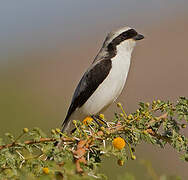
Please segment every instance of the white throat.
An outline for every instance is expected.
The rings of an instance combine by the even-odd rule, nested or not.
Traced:
[[[115,48],[117,48],[117,52],[115,56],[112,59],[112,68],[115,74],[119,74],[117,75],[123,78],[126,79],[129,69],[131,58],[131,56],[135,43],[130,43],[129,41],[125,41],[123,42],[119,45]],[[116,71],[118,72],[115,72]]]
[[[125,56],[127,56],[131,57],[131,54],[136,44],[136,42],[134,40],[130,39],[131,40],[127,40],[122,42],[118,45],[117,45],[116,49],[117,47],[117,56],[119,53]]]

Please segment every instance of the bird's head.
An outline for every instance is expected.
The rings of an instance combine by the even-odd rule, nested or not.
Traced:
[[[144,38],[144,36],[136,32],[136,30],[129,27],[124,27],[114,31],[110,32],[107,36],[105,40],[104,45],[107,48],[117,48],[123,49],[129,51],[130,49],[131,53],[136,43],[136,41],[140,40]]]
[[[144,38],[144,36],[136,32],[137,31],[129,27],[124,27],[114,31],[110,32],[107,36],[104,42],[102,47],[93,62],[103,59],[105,57],[110,57],[115,55],[116,53],[117,55],[117,51],[120,51],[129,55],[131,55],[132,50],[133,50],[136,43],[136,41],[140,40]]]

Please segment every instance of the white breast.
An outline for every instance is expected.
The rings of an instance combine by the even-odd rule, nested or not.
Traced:
[[[107,77],[103,82],[96,90],[92,95],[80,109],[84,114],[89,115],[97,114],[103,110],[108,106],[114,101],[116,100],[122,91],[125,84],[129,69],[130,66],[131,52],[127,51],[123,48],[119,47],[117,50],[117,55],[113,58],[112,59],[112,67],[110,72]]]

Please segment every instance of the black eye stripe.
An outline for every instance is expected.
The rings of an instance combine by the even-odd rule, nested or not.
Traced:
[[[119,35],[121,36],[122,35],[124,37],[127,39],[129,39],[134,37],[138,34],[137,33],[134,29],[131,29],[127,31],[122,33],[122,34]]]
[[[122,33],[114,39],[113,39],[111,43],[109,43],[107,47],[110,59],[111,58],[112,58],[116,55],[117,51],[116,46],[118,45],[123,41],[127,39],[130,39],[134,37],[138,34],[134,29],[129,29],[131,30],[128,30]]]
[[[119,44],[123,41],[127,39],[130,39],[134,37],[138,34],[134,29],[129,29],[131,30],[128,30],[124,32],[119,35],[114,39],[113,40],[111,43],[115,46]]]

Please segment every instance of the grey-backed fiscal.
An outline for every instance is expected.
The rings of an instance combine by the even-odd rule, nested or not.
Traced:
[[[124,27],[114,31],[110,32],[107,36],[99,52],[94,60],[82,77],[75,90],[72,99],[71,103],[64,121],[62,125],[62,132],[70,132],[71,128],[72,120],[77,119],[81,120],[87,116],[91,116],[94,117],[105,110],[112,103],[116,100],[121,93],[125,84],[129,70],[130,66],[131,59],[131,55],[137,41],[145,38],[134,29],[129,27]]]

